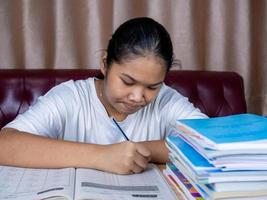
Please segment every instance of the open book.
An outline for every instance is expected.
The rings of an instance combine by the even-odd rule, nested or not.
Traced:
[[[136,199],[140,200],[145,199],[164,199],[169,200],[176,199],[175,194],[171,189],[163,177],[156,165],[150,164],[147,170],[140,174],[126,175],[119,175],[91,169],[76,168],[50,169],[39,169],[21,168],[4,166],[0,166],[0,199],[6,199],[13,200],[18,199],[22,200],[41,199],[64,199],[68,200],[97,199],[126,199]]]

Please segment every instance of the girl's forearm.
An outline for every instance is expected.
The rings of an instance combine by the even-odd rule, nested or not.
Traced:
[[[96,169],[120,174],[139,173],[145,169],[150,159],[150,150],[144,145],[128,141],[110,145],[101,145],[86,143],[74,142],[52,139],[23,132],[13,129],[3,129],[0,133],[0,165],[5,165],[21,167],[38,168],[57,168],[76,167]]]
[[[149,141],[139,142],[145,145],[146,147],[150,149],[151,153],[151,162],[158,163],[165,163],[169,161],[168,154],[169,152],[165,144],[165,140],[151,140],[153,141]]]
[[[0,153],[0,165],[7,165],[24,167],[41,168],[51,168],[74,167],[85,167],[94,168],[95,159],[97,159],[97,152],[101,146],[99,145],[72,142],[52,139],[31,134],[23,132],[13,129],[3,129],[0,133],[0,144],[1,148]]]

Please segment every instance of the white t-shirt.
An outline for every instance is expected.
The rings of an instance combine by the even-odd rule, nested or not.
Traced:
[[[17,116],[17,118],[5,126],[27,132],[48,137],[72,141],[102,144],[111,144],[126,140],[122,134],[108,115],[103,105],[98,98],[95,87],[95,78],[87,78],[89,79],[74,81],[70,80],[54,87],[46,94],[38,98],[37,102],[33,105],[24,113]],[[173,89],[163,84],[155,100],[145,107],[133,114],[127,116],[125,120],[118,123],[131,141],[159,140],[165,138],[171,123],[178,119],[185,118],[200,118],[207,117],[196,108],[183,96]]]

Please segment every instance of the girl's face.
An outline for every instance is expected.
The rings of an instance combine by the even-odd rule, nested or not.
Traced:
[[[108,70],[104,64],[101,68],[101,70],[105,77],[103,84],[100,88],[103,90],[102,93],[103,96],[101,100],[110,116],[112,116],[118,119],[124,119],[128,115],[134,113],[154,100],[158,93],[164,80],[166,73],[167,67],[162,63],[164,63],[162,59],[157,57],[151,56],[144,57],[139,57],[129,60],[123,62],[119,64],[117,63],[113,63]]]

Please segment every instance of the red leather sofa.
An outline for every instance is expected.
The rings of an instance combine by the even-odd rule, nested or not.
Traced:
[[[211,117],[242,113],[246,113],[246,103],[244,93],[243,78],[236,73],[232,72],[197,71],[180,71],[170,71],[167,75],[165,82],[167,84],[174,88],[184,95],[188,97],[191,102],[203,112]],[[99,71],[90,69],[53,70],[45,69],[37,69],[15,70],[0,70],[0,128],[13,119],[20,113],[24,112],[38,97],[46,93],[52,87],[64,81],[71,79],[77,80],[99,75]]]

